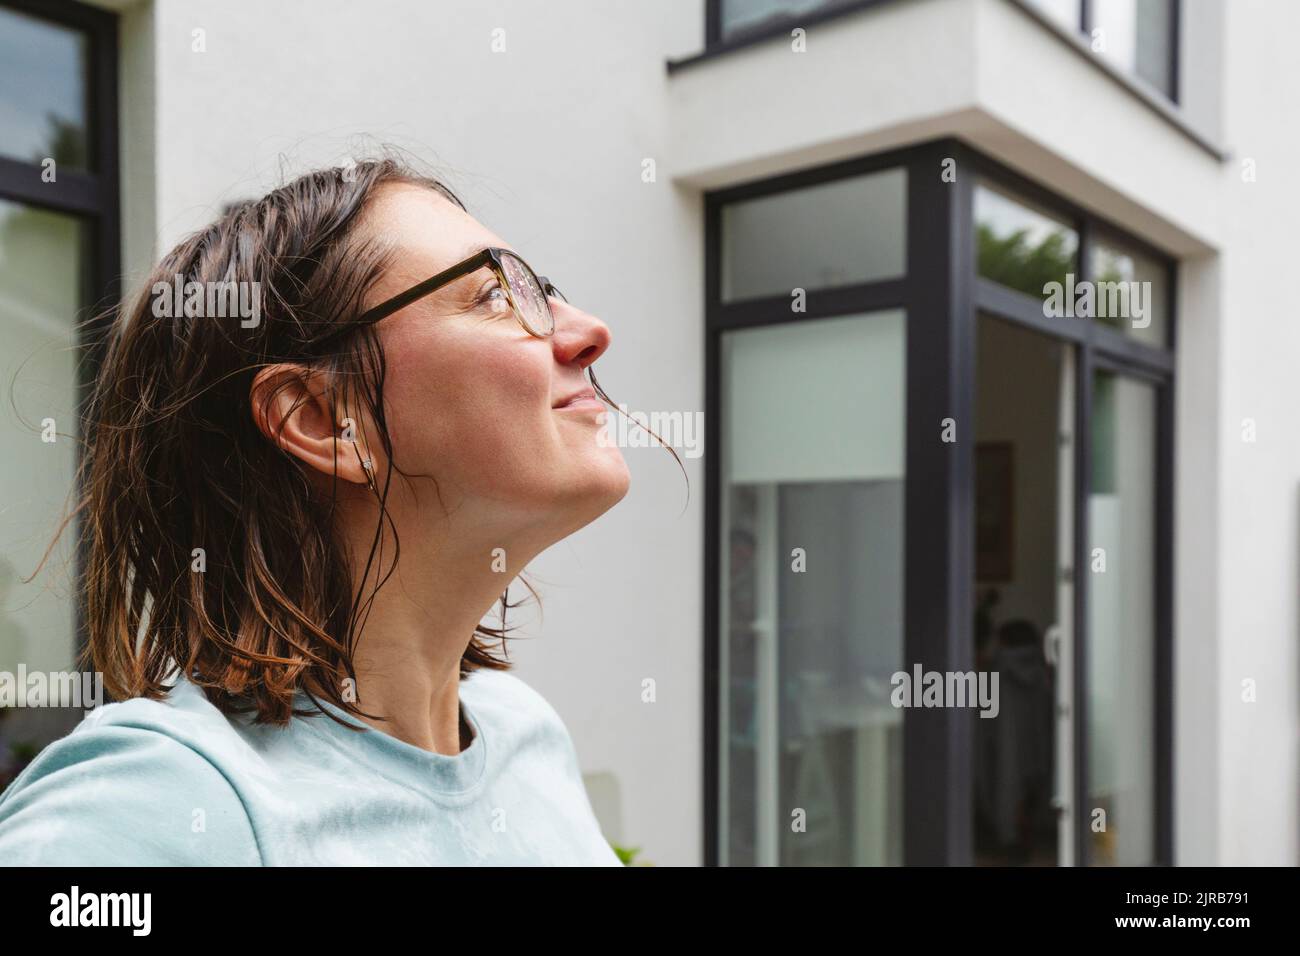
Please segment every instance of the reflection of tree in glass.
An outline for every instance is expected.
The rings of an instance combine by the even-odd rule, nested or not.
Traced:
[[[1028,239],[1029,229],[1020,229],[1001,237],[989,225],[981,223],[977,228],[978,271],[981,276],[1042,299],[1044,285],[1052,281],[1064,283],[1066,274],[1074,270],[1075,252],[1073,237],[1066,231],[1054,232],[1035,245]]]
[[[46,119],[49,130],[45,139],[47,152],[43,155],[35,155],[31,159],[39,164],[48,158],[53,158],[57,163],[84,169],[87,165],[86,139],[84,126],[76,122],[63,119],[53,112],[46,112]]]
[[[1092,259],[1095,272],[1094,281],[1101,283],[1116,283],[1132,281],[1134,277],[1131,260],[1106,254],[1103,249],[1096,249],[1097,254]],[[1096,316],[1099,321],[1117,328],[1121,327],[1122,323],[1120,316],[1107,314]],[[1097,309],[1099,312],[1108,310]]]

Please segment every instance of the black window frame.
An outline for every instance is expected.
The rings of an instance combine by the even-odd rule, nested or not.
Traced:
[[[1178,324],[1177,259],[955,139],[944,139],[705,192],[704,384],[706,432],[721,435],[721,337],[729,330],[899,308],[907,312],[904,537],[904,669],[919,661],[928,669],[973,671],[972,598],[974,586],[974,442],[940,443],[940,421],[950,417],[969,430],[975,418],[976,327],[981,312],[1052,336],[1076,352],[1076,436],[1090,436],[1093,370],[1107,368],[1157,385],[1154,716],[1155,720],[1155,863],[1173,864],[1173,499],[1175,350]],[[907,168],[906,276],[805,293],[806,312],[792,313],[788,294],[726,302],[721,301],[721,213],[726,204],[900,166]],[[1079,229],[1080,277],[1089,278],[1089,240],[1098,229],[1152,255],[1169,269],[1169,313],[1165,346],[1151,346],[1095,321],[1045,318],[1042,300],[978,277],[973,208],[975,182],[982,177],[1060,214]],[[937,708],[904,711],[904,865],[972,865],[973,858],[971,713],[967,710]],[[720,773],[725,743],[721,737],[721,504],[720,453],[705,454],[704,583],[704,860],[720,865]],[[1074,573],[1074,863],[1087,865],[1087,731],[1088,575]],[[1074,485],[1074,568],[1088,568],[1089,440],[1076,442]],[[939,172],[947,159],[956,161],[956,182],[943,182]]]
[[[103,315],[121,300],[121,280],[118,100],[118,17],[114,13],[67,0],[0,0],[0,7],[82,33],[88,39],[87,106],[87,170],[77,170],[60,163],[54,183],[42,181],[42,165],[0,155],[0,198],[79,218],[86,224],[88,246],[85,302],[77,317],[78,351],[100,340],[100,324],[85,321]],[[80,515],[72,527],[77,540],[75,633],[76,651],[79,655],[86,647],[88,636],[85,605],[81,597],[87,557]],[[79,423],[85,410],[102,356],[97,348],[84,351],[84,360],[78,361],[77,410]]]
[[[777,36],[787,35],[792,28],[810,26],[889,1],[885,0],[824,0],[823,6],[801,13],[793,13],[767,21],[754,27],[737,31],[732,36],[724,36],[722,21],[722,0],[705,0],[705,43],[707,51],[715,51],[749,45]]]
[[[1132,80],[1146,85],[1159,95],[1165,97],[1173,104],[1178,105],[1180,101],[1180,48],[1182,29],[1182,0],[1165,0],[1170,4],[1169,47],[1169,57],[1164,65],[1168,76],[1169,88],[1167,92],[1156,87],[1133,71],[1124,71]],[[1079,28],[1089,43],[1095,23],[1093,15],[1094,0],[1080,0],[1080,19]]]
[[[1167,65],[1170,85],[1169,93],[1159,89],[1135,73],[1116,66],[1092,53],[1089,46],[1093,21],[1091,0],[1080,0],[1080,12],[1076,30],[1071,30],[1034,5],[1032,0],[1008,0],[1050,29],[1068,40],[1071,47],[1091,59],[1098,60],[1104,72],[1117,79],[1200,147],[1221,160],[1227,156],[1220,147],[1207,141],[1185,123],[1176,108],[1180,105],[1181,76],[1182,0],[1171,0],[1170,49]],[[666,62],[668,73],[778,37],[788,36],[791,29],[797,26],[809,27],[866,9],[899,0],[832,0],[824,7],[801,14],[797,13],[724,37],[722,27],[722,0],[705,0],[704,49],[699,53]]]

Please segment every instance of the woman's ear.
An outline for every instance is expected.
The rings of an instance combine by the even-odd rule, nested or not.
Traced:
[[[331,400],[325,374],[297,364],[278,364],[259,369],[250,388],[250,404],[255,425],[269,440],[317,473],[326,477],[337,475],[344,480],[365,486],[372,482],[373,464],[368,473],[365,463],[374,460],[364,441],[364,431],[352,417],[336,420],[337,412]]]

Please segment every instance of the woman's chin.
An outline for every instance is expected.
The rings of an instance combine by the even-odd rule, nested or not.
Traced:
[[[601,449],[601,454],[593,456],[588,468],[584,469],[585,475],[582,483],[591,498],[606,501],[606,508],[611,507],[619,502],[629,491],[631,479],[630,471],[620,449],[616,448]]]
[[[626,495],[630,487],[631,478],[630,471],[619,448],[601,449],[599,454],[587,456],[580,466],[574,469],[575,473],[565,495],[585,517],[585,521],[593,520],[619,503]]]

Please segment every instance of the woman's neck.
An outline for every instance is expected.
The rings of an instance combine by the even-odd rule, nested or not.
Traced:
[[[355,581],[363,600],[362,629],[353,652],[358,707],[385,720],[366,722],[407,743],[435,753],[454,755],[468,747],[473,732],[462,723],[459,707],[460,664],[477,627],[521,569],[541,548],[513,536],[509,545],[499,544],[505,536],[496,534],[497,545],[484,535],[400,531],[401,551],[397,567],[391,568],[392,536],[385,542],[383,562],[377,559],[367,582]],[[376,583],[392,571],[391,575],[371,598]],[[374,523],[356,535],[373,534]]]

